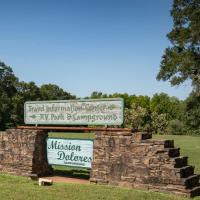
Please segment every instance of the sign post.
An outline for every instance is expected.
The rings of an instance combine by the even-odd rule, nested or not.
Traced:
[[[109,125],[119,125],[123,124],[124,117],[123,119],[124,104],[123,99],[119,98],[112,99],[93,99],[73,100],[51,101],[30,101],[25,103],[24,108],[24,120],[26,124],[33,124],[37,126],[42,124],[51,125],[103,125],[106,127]],[[52,138],[47,138],[47,153],[48,163],[51,165],[61,165],[78,167],[91,168],[91,164],[93,156],[93,140],[70,139]]]
[[[51,101],[38,101],[26,102],[24,106],[24,120],[26,124],[33,124],[37,125],[42,124],[79,125],[121,125],[123,122],[123,111],[124,107],[123,103],[123,99],[86,99],[82,100],[73,100]]]

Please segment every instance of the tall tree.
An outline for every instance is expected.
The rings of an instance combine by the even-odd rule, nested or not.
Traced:
[[[182,107],[181,106],[181,102],[175,97],[171,97],[165,93],[159,93],[161,94],[155,93],[157,94],[154,94],[151,100],[150,104],[150,108],[152,113],[155,112],[158,114],[166,114],[169,120],[173,119],[179,118],[183,117],[180,115],[182,114],[181,111]]]
[[[183,123],[182,122],[184,114],[183,113],[184,108],[183,107],[183,102],[179,100],[175,97],[171,97],[164,93],[156,94],[158,93],[154,94],[150,102],[151,116],[152,123],[152,127],[155,133],[163,134],[167,134],[168,133],[172,134],[175,132],[180,135],[183,127]]]
[[[90,98],[94,99],[103,98],[107,98],[107,94],[101,93],[103,92],[93,91],[90,96]]]
[[[172,9],[171,11],[171,15],[173,19],[173,30],[166,35],[172,44],[172,46],[167,48],[166,49],[161,61],[160,70],[157,76],[157,80],[165,80],[163,81],[169,80],[172,85],[178,85],[182,83],[186,80],[192,80],[193,91],[200,97],[200,0],[174,0]]]
[[[11,67],[8,66],[4,63],[0,61],[0,90],[2,95],[3,91],[5,93],[9,96],[7,97],[12,97],[16,92],[16,83],[18,80],[14,74],[11,68]]]
[[[17,91],[16,84],[18,81],[18,80],[15,76],[11,68],[4,63],[0,61],[0,129],[4,129],[9,127],[10,125],[11,112],[13,108],[12,102],[12,98],[16,93]]]
[[[60,100],[75,99],[76,97],[65,91],[61,88],[58,86],[54,84],[45,84],[40,87],[40,91],[42,100]]]
[[[17,93],[13,96],[11,100],[12,102],[12,110],[10,113],[10,121],[11,125],[23,124],[24,122],[24,103],[27,101],[34,101],[41,100],[40,88],[33,82],[25,83],[27,82],[18,82],[17,85]]]
[[[186,116],[185,115],[186,121],[187,126],[191,128],[191,129],[197,133],[197,131],[199,135],[200,133],[200,96],[195,95],[197,94],[192,93],[186,100],[186,108],[185,112]]]
[[[145,108],[140,106],[135,103],[132,103],[130,108],[125,108],[125,115],[124,126],[127,127],[136,129],[141,130],[146,130],[151,128],[150,125],[150,114],[148,110],[148,109]]]

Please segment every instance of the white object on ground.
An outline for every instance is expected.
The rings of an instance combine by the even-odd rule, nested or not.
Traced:
[[[49,179],[41,178],[39,178],[39,186],[46,185],[52,185],[53,184],[53,180]]]

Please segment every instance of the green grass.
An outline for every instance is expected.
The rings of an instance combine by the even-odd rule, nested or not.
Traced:
[[[81,168],[75,167],[61,166],[57,165],[53,165],[54,173],[55,175],[59,175],[69,177],[76,178],[87,179],[87,181],[90,177],[90,170],[88,169]]]
[[[94,185],[90,184],[88,185],[74,184],[64,183],[66,184],[56,183],[51,186],[38,186],[37,182],[26,179],[28,178],[5,175],[1,174],[0,177],[0,199],[3,200],[67,200],[126,200],[184,200],[185,198],[178,197],[174,195],[171,195],[141,190],[132,189],[99,185]],[[200,197],[196,197],[195,200],[200,200]]]

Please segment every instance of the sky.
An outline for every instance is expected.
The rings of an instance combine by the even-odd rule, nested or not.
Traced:
[[[107,94],[118,93],[123,93],[152,96],[153,94],[164,92],[171,96],[175,96],[181,99],[185,99],[191,91],[190,83],[188,82],[178,87],[171,87],[169,82],[157,81],[156,76],[159,71],[160,62],[165,49],[170,45],[166,35],[171,29],[173,25],[172,19],[170,15],[170,11],[172,4],[172,0],[0,0],[0,60],[11,66],[16,76],[22,81],[28,82],[33,81],[38,85],[46,84],[50,83],[58,85],[68,92],[79,97],[85,97],[90,95],[94,91],[100,91]]]

